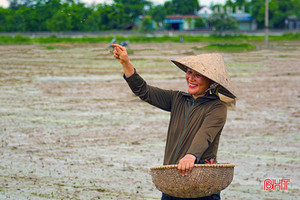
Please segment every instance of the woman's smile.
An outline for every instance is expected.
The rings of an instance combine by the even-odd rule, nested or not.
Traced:
[[[197,87],[198,85],[194,83],[189,83],[189,85],[188,83],[189,87],[193,89]]]

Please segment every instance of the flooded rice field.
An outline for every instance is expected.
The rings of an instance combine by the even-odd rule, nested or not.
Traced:
[[[58,44],[50,47],[35,45],[20,45],[0,46],[0,199],[156,199],[160,199],[161,194],[151,182],[150,167],[162,164],[169,117],[169,113],[162,111],[143,102],[133,95],[122,77],[122,67],[108,51],[105,44],[85,45]],[[229,110],[226,124],[221,137],[218,158],[219,162],[236,163],[234,181],[221,194],[222,199],[267,199],[297,199],[300,195],[300,56],[300,42],[281,42],[272,44],[272,48],[246,52],[237,52],[223,53],[238,99],[235,108]],[[130,44],[133,52],[130,56],[137,71],[151,84],[162,88],[186,91],[184,75],[170,60],[178,57],[205,53],[199,50],[205,43],[153,43],[149,44]],[[287,190],[264,191],[264,179],[274,179],[278,181],[283,178],[290,179]]]

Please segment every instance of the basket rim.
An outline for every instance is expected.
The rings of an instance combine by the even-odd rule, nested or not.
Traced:
[[[218,168],[234,168],[235,166],[235,164],[231,163],[219,163],[215,164],[195,164],[194,167],[195,168],[207,167]],[[149,168],[152,170],[158,170],[169,169],[178,168],[178,167],[177,163],[176,165],[170,165],[156,166]]]

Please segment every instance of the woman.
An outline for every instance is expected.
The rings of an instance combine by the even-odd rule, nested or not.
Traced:
[[[185,177],[192,169],[195,163],[204,163],[207,161],[217,162],[216,158],[220,135],[226,120],[227,107],[225,102],[221,101],[218,94],[221,93],[234,100],[235,96],[233,93],[229,77],[226,70],[222,56],[219,54],[206,54],[182,58],[178,60],[172,60],[177,66],[186,72],[186,77],[188,93],[178,91],[166,90],[148,85],[138,74],[130,61],[125,47],[119,45],[113,44],[115,48],[113,53],[115,58],[122,64],[124,72],[124,77],[133,92],[143,100],[161,109],[171,112],[170,122],[169,125],[163,165],[178,164],[179,173]],[[196,198],[199,199],[220,199],[220,195],[216,194],[208,197]],[[180,199],[163,193],[162,199]]]

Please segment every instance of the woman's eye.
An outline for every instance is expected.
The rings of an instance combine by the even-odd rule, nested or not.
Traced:
[[[199,74],[194,75],[198,78],[201,78],[201,75]]]

